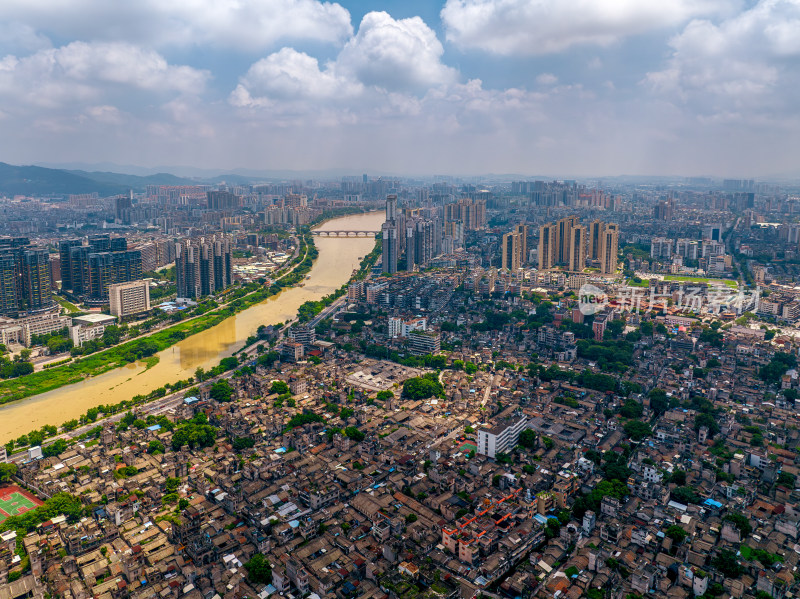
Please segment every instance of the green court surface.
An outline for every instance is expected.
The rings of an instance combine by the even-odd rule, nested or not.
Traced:
[[[4,521],[7,517],[12,516],[19,515],[36,508],[36,504],[31,500],[18,492],[11,492],[10,494],[0,495],[0,522]]]
[[[465,440],[462,444],[458,446],[457,451],[468,453],[471,451],[477,451],[477,446],[474,442],[470,440]]]

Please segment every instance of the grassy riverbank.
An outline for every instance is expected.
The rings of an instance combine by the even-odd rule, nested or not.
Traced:
[[[147,395],[138,395],[115,404],[100,405],[90,408],[86,414],[64,423],[60,426],[46,425],[37,431],[33,431],[17,439],[7,442],[5,446],[9,454],[33,445],[44,445],[46,440],[54,437],[59,434],[71,431],[79,426],[98,422],[103,419],[128,410],[135,406],[145,404],[179,391],[199,382],[190,380],[181,380],[152,391]],[[381,256],[381,240],[378,238],[372,251],[362,259],[359,267],[342,287],[323,299],[323,304],[328,305],[336,298],[345,293],[349,283],[366,278]],[[207,376],[215,377],[235,369],[239,366],[236,356],[221,359],[219,366],[207,371]],[[316,248],[312,245],[309,249],[309,254],[302,261],[296,271],[285,277],[300,282],[310,268],[309,256],[312,249],[316,257]],[[103,427],[99,424],[90,431],[80,435],[78,439],[96,438]],[[143,360],[149,368],[157,363],[157,356],[152,356]],[[259,363],[265,358],[269,358],[269,354],[260,354]],[[248,302],[248,307],[256,302]],[[92,443],[98,443],[95,439]]]
[[[244,294],[223,307],[141,338],[132,340],[76,360],[64,365],[37,372],[19,378],[0,381],[0,405],[56,389],[63,386],[79,382],[87,377],[99,375],[132,362],[146,360],[148,367],[152,367],[157,359],[156,354],[190,336],[217,325],[226,319],[281,292],[285,288],[298,284],[310,270],[318,254],[311,235],[307,231],[300,239],[300,248],[293,270],[275,281],[268,287],[254,283],[235,289],[233,293]]]
[[[235,314],[275,296],[284,289],[302,282],[311,269],[318,254],[310,229],[327,221],[354,214],[364,213],[363,209],[347,207],[325,211],[322,215],[298,231],[300,242],[298,256],[286,266],[292,269],[278,278],[268,287],[255,282],[230,290],[231,295],[240,295],[224,306],[176,324],[155,333],[135,339],[64,364],[17,378],[0,381],[0,405],[54,390],[138,361],[145,361],[149,370],[159,361],[156,354],[188,337],[217,325]]]

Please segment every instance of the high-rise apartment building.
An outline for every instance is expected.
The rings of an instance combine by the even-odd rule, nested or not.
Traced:
[[[600,254],[600,243],[601,235],[605,225],[602,220],[593,220],[589,226],[589,244],[588,255],[591,260],[599,260]]]
[[[0,315],[12,314],[18,312],[17,283],[17,276],[16,261],[13,255],[9,254],[0,254]]]
[[[569,271],[582,272],[585,268],[587,249],[587,238],[588,232],[587,227],[581,225],[577,225],[570,228],[569,259]]]
[[[425,266],[436,254],[435,249],[436,245],[435,241],[436,231],[435,223],[427,219],[414,218],[414,219],[407,221],[405,245],[407,270],[411,271],[417,266]]]
[[[228,191],[207,191],[207,204],[209,209],[214,210],[231,210],[240,206],[240,198],[236,195]]]
[[[30,249],[24,251],[21,256],[22,262],[21,277],[22,285],[21,294],[23,299],[22,304],[26,310],[36,311],[48,308],[53,305],[50,282],[50,265],[49,252],[45,249]]]
[[[386,196],[386,220],[382,225],[381,229],[382,233],[382,270],[387,273],[392,274],[397,273],[397,265],[400,252],[400,244],[405,242],[405,238],[408,233],[403,234],[403,230],[400,226],[399,217],[402,216],[398,213],[397,206],[397,197],[394,193]]]
[[[616,273],[618,262],[619,232],[616,225],[607,224],[601,236],[600,255],[600,270],[601,274],[612,274]]]
[[[68,239],[60,242],[59,247],[59,251],[61,266],[61,285],[62,289],[73,290],[72,275],[72,266],[70,250],[74,247],[79,247],[83,244],[80,239]]]
[[[571,231],[572,227],[576,225],[579,221],[578,216],[570,216],[559,220],[556,224],[556,229],[557,255],[556,262],[560,264],[570,264],[570,253]]]
[[[112,250],[112,242],[110,234],[96,234],[88,237],[88,243],[92,252],[106,252]]]
[[[382,224],[382,270],[387,273],[392,274],[397,273],[398,251],[398,234],[396,222],[387,221]]]
[[[651,241],[651,247],[650,256],[653,258],[670,258],[672,254],[672,240],[662,237],[654,237]]]
[[[89,279],[89,268],[88,257],[92,250],[89,246],[77,245],[68,248],[69,255],[68,266],[70,273],[68,281],[70,285],[67,287],[64,282],[64,268],[62,265],[62,289],[70,290],[75,296],[82,296],[88,293],[90,284]]]
[[[30,247],[26,237],[0,239],[0,314],[9,315],[36,312],[52,308],[54,304],[51,293],[51,280],[50,259],[48,250]]]
[[[132,213],[133,203],[132,192],[125,195],[121,195],[114,198],[114,202],[115,222],[122,224],[130,224],[132,219]]]
[[[668,221],[673,219],[674,213],[674,201],[671,197],[670,199],[661,201],[654,206],[653,213],[654,219]]]
[[[521,263],[524,266],[529,261],[529,244],[528,244],[530,233],[529,225],[520,223],[514,229],[520,236],[521,245],[520,249]]]
[[[676,248],[675,253],[678,255],[688,259],[695,260],[701,256],[700,245],[696,240],[680,238],[676,241]]]
[[[502,259],[501,268],[508,270],[517,270],[521,268],[522,264],[522,250],[524,243],[524,238],[522,234],[515,230],[515,231],[504,234],[502,240]]]
[[[149,282],[142,280],[113,284],[109,286],[108,290],[110,309],[111,314],[119,318],[123,318],[129,316],[149,311],[151,307],[150,302]]]
[[[386,199],[386,222],[396,222],[398,213],[397,210],[397,195],[393,194],[389,194]]]
[[[109,297],[108,292],[109,286],[113,284],[138,280],[142,278],[142,264],[141,253],[137,250],[129,251],[88,253],[88,264],[89,280],[88,293],[85,292],[87,301],[94,303],[105,302]]]
[[[485,228],[486,224],[486,201],[482,200],[466,198],[462,198],[457,202],[444,205],[444,218],[445,222],[452,222],[459,221],[463,223],[465,230],[470,231],[479,230]]]
[[[544,270],[551,269],[555,265],[557,256],[557,251],[556,234],[557,228],[555,224],[551,223],[540,226],[540,233],[538,249],[538,270]]]
[[[197,240],[187,240],[176,244],[176,272],[177,294],[179,298],[194,299],[221,291],[233,285],[232,249],[229,239],[201,238]]]

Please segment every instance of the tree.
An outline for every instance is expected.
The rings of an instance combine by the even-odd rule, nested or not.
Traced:
[[[686,486],[676,487],[671,493],[672,498],[676,501],[683,504],[696,504],[700,503],[701,498],[692,487]]]
[[[63,439],[59,439],[54,442],[48,445],[43,448],[43,453],[44,457],[53,457],[58,455],[62,453],[67,450],[68,446],[67,442]]]
[[[241,452],[242,450],[251,448],[255,445],[255,441],[248,437],[237,437],[233,439],[232,446],[235,452]]]
[[[724,520],[732,522],[739,530],[743,538],[748,536],[752,532],[752,528],[747,517],[740,513],[735,512],[729,514],[724,517]]]
[[[147,453],[153,455],[162,454],[165,452],[165,448],[162,442],[158,440],[152,440],[148,445]]]
[[[376,400],[381,401],[386,401],[391,399],[394,398],[394,394],[392,391],[388,390],[384,390],[377,393],[376,398]]]
[[[624,404],[620,410],[620,415],[624,417],[633,419],[642,417],[644,410],[642,404],[637,401],[632,399],[627,399]]]
[[[271,569],[269,563],[263,554],[257,552],[244,566],[248,573],[248,579],[252,582],[258,584],[270,584],[272,577]]]
[[[219,402],[227,402],[231,401],[233,390],[226,378],[222,379],[213,384],[209,392],[210,397]]]
[[[276,394],[283,395],[287,393],[290,393],[290,389],[287,383],[279,380],[272,381],[270,388],[270,394]]]
[[[667,482],[676,484],[681,486],[686,484],[686,472],[680,469],[676,468],[670,475],[667,480]]]
[[[344,428],[344,432],[345,436],[357,443],[359,443],[364,440],[365,434],[356,427],[352,426]]]
[[[416,514],[411,513],[407,515],[405,519],[406,523],[410,524],[415,522],[419,519],[418,518]]]
[[[435,374],[429,373],[422,377],[414,377],[406,380],[403,384],[403,395],[412,400],[417,400],[426,399],[435,396],[439,396],[443,395],[444,391],[443,387]]]
[[[537,446],[537,436],[535,432],[531,429],[524,429],[519,435],[519,439],[518,441],[519,445],[528,449],[535,449]]]
[[[652,431],[649,425],[639,420],[630,420],[623,425],[624,432],[634,441],[640,441],[652,434]]]
[[[723,549],[720,553],[713,558],[711,562],[714,567],[727,577],[732,578],[739,578],[745,569],[738,563],[736,553],[727,549]]]
[[[669,401],[666,392],[659,388],[653,388],[648,395],[650,402],[650,407],[653,412],[659,416],[665,413],[669,407]]]
[[[10,481],[12,477],[16,475],[18,471],[18,466],[14,463],[0,463],[0,482],[6,482]]]
[[[561,524],[558,518],[552,518],[552,517],[547,520],[545,527],[545,535],[547,539],[551,539],[556,537],[559,535]]]
[[[666,536],[670,538],[677,543],[681,542],[689,535],[684,529],[677,525],[671,525],[666,531]]]

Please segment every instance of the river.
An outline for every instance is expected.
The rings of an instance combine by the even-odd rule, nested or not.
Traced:
[[[140,394],[146,394],[159,387],[192,376],[198,367],[208,369],[243,346],[244,342],[260,326],[283,322],[295,316],[300,304],[310,300],[317,300],[334,291],[346,283],[362,258],[374,248],[374,238],[336,238],[314,237],[320,253],[303,286],[287,289],[278,295],[245,310],[211,328],[190,337],[159,353],[159,363],[147,371],[142,363],[128,365],[81,382],[5,405],[0,407],[0,444],[47,424],[58,425],[68,420],[79,417],[92,407],[103,404],[113,404]],[[382,211],[332,219],[317,228],[323,230],[379,230],[385,216]]]

